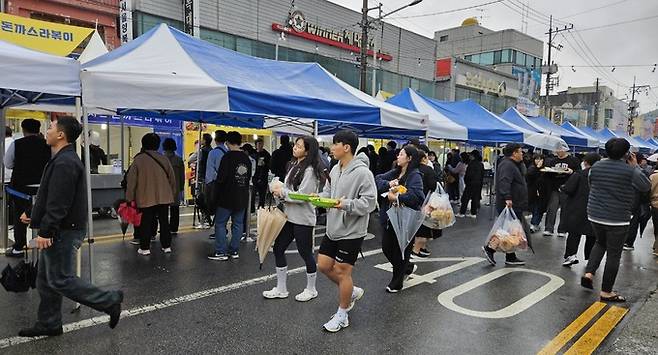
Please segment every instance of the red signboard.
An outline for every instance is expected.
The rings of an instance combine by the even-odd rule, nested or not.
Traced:
[[[450,58],[443,58],[445,59],[440,59],[436,61],[436,78],[446,78],[451,76],[452,64],[452,59]]]
[[[345,43],[339,39],[342,39],[334,34],[330,36],[325,37],[304,31],[298,31],[294,29],[277,23],[272,23],[272,30],[278,32],[283,32],[289,35],[302,38],[316,42],[347,50],[357,53],[361,51],[360,47],[353,44]],[[387,54],[380,53],[376,56],[381,60],[386,61],[391,61],[393,57]],[[367,55],[372,57],[373,53],[373,50],[368,50]],[[332,37],[337,39],[327,38],[327,37]]]

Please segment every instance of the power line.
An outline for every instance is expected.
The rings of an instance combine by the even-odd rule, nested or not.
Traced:
[[[611,7],[628,1],[630,0],[622,0],[616,2],[605,5],[599,7],[593,8],[576,13],[567,16],[561,17],[564,19],[576,17],[576,16],[588,13],[609,7]]]
[[[575,30],[575,32],[582,32],[594,30],[598,29],[611,27],[625,24],[632,23],[649,20],[654,18],[658,18],[658,14],[654,15],[640,18],[632,19],[619,22],[603,25],[586,28],[578,30]]]
[[[497,1],[492,1],[484,3],[466,7],[449,10],[431,13],[416,15],[400,16],[392,17],[389,19],[405,19],[425,17],[435,16],[440,15],[453,13],[468,10],[485,6],[498,3],[505,1],[506,0],[495,0]]]

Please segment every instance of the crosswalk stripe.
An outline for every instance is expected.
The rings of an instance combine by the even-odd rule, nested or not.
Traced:
[[[581,314],[542,349],[538,353],[538,355],[550,355],[557,354],[560,349],[564,346],[586,326],[600,311],[604,309],[606,305],[601,302],[595,302]]]
[[[628,311],[628,309],[615,306],[612,306],[591,326],[569,350],[565,352],[565,355],[573,355],[592,354],[625,315]]]

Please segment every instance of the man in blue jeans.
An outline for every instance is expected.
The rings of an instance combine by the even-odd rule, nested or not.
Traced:
[[[242,136],[237,132],[232,131],[227,134],[227,145],[229,150],[222,158],[215,181],[218,205],[215,218],[215,251],[207,257],[212,260],[228,260],[229,256],[234,259],[239,259],[239,245],[243,230],[243,222],[245,210],[249,204],[249,192],[252,166],[248,155],[240,149]],[[230,217],[232,223],[230,244],[227,251],[227,224]]]
[[[109,328],[114,328],[119,320],[123,298],[123,291],[104,291],[76,276],[76,252],[81,246],[86,233],[87,221],[87,200],[84,167],[75,150],[74,143],[82,131],[80,123],[74,117],[61,117],[50,125],[46,135],[47,144],[52,148],[52,157],[45,168],[30,219],[25,213],[21,217],[22,223],[30,223],[33,229],[39,229],[35,244],[41,251],[38,265],[37,288],[40,299],[37,323],[31,328],[20,330],[19,336],[29,337],[44,336],[55,336],[63,334],[61,309],[63,296],[101,312],[109,314]]]

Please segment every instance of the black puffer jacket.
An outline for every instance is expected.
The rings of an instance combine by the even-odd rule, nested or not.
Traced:
[[[514,210],[523,212],[528,210],[528,192],[524,174],[525,169],[522,163],[517,163],[507,157],[499,161],[496,171],[496,206],[497,210],[502,210],[506,205],[505,200],[512,200]]]

